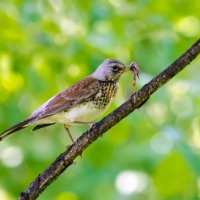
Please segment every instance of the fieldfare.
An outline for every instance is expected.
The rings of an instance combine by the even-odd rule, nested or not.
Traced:
[[[69,127],[73,125],[83,124],[87,124],[91,126],[93,121],[104,113],[109,106],[112,100],[116,93],[118,88],[117,84],[120,77],[125,71],[132,70],[138,77],[139,69],[135,63],[129,66],[125,66],[122,62],[114,59],[107,59],[102,63],[101,63],[94,73],[62,91],[48,100],[32,113],[28,118],[21,122],[11,127],[0,134],[0,140],[11,134],[31,125],[35,125],[32,131],[57,123],[63,124],[73,143],[73,140],[69,131]]]

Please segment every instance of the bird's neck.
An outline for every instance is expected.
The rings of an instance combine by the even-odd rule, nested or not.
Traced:
[[[98,73],[97,75],[97,72],[95,72],[90,76],[102,82],[107,82],[114,83],[118,82],[119,79],[111,79],[107,76],[103,75],[101,77]]]

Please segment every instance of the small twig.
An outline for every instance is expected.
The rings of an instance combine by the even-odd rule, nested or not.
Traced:
[[[195,59],[200,52],[200,39],[180,57],[166,69],[148,83],[143,86],[139,91],[135,93],[123,104],[107,116],[97,123],[88,131],[78,138],[78,140],[73,144],[64,152],[41,174],[37,177],[25,191],[20,194],[19,200],[35,200],[54,180],[58,178],[61,173],[74,162],[74,159],[78,156],[92,143],[99,137],[103,135],[106,131],[112,127],[136,109],[138,108],[146,102],[152,94],[171,79],[189,64],[193,60]]]

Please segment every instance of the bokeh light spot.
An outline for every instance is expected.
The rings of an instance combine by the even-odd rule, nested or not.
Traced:
[[[193,118],[192,125],[192,136],[191,140],[192,144],[193,145],[197,148],[200,148],[200,118],[199,116],[197,117],[194,119]]]
[[[79,66],[74,64],[70,66],[69,66],[67,70],[67,73],[72,77],[78,77],[79,76],[81,71],[80,70]]]
[[[118,7],[122,6],[122,1],[120,0],[109,0],[110,3],[114,6]]]
[[[173,147],[173,142],[172,138],[171,138],[168,136],[162,133],[160,134],[156,134],[155,137],[152,138],[150,142],[151,147],[154,151],[155,152],[159,154],[165,154],[169,153],[172,149]]]
[[[3,200],[8,200],[12,198],[9,198],[9,196],[7,192],[2,188],[0,188],[0,199]]]
[[[200,189],[200,176],[197,180],[197,184],[199,191]]]
[[[70,200],[78,200],[79,199],[74,193],[70,192],[64,192],[60,194],[54,199],[57,200],[67,200],[65,199]]]
[[[11,57],[7,54],[3,53],[5,54],[1,54],[0,57],[0,74],[1,76],[9,70],[11,65]]]
[[[2,151],[0,158],[3,164],[8,167],[13,168],[18,166],[22,163],[23,159],[23,154],[20,148],[19,148],[15,146],[10,146],[6,148]]]
[[[59,22],[60,28],[62,31],[64,33],[68,35],[82,35],[86,33],[84,32],[86,32],[84,27],[76,21],[73,20],[69,18],[63,17],[61,18],[60,18]]]
[[[24,80],[22,76],[20,74],[12,72],[13,71],[8,71],[1,80],[1,83],[4,88],[8,91],[10,91],[10,92],[19,90],[22,86],[24,82]]]
[[[199,34],[200,30],[200,22],[196,17],[192,16],[189,16],[185,17],[180,20],[179,21],[176,25],[176,28],[179,32],[188,37],[193,37]]]
[[[1,55],[0,56],[0,87],[9,92],[15,91],[19,89],[20,89],[24,82],[24,80],[21,74],[17,73],[13,71],[12,70],[12,60],[9,54],[3,54]]]
[[[124,195],[130,195],[134,193],[138,193],[144,191],[146,188],[148,184],[148,179],[147,175],[141,172],[137,172],[129,170],[127,170],[119,173],[116,179],[116,180],[115,184],[117,189],[119,192],[120,193]]]
[[[165,121],[167,113],[167,110],[165,105],[161,103],[157,102],[152,104],[147,108],[147,112],[150,117],[154,122],[154,123],[158,124],[162,124]]]
[[[169,85],[168,88],[170,95],[170,96],[176,100],[178,99],[182,99],[183,96],[187,93],[190,88],[190,86],[188,82],[186,81],[178,81],[174,82],[175,83]]]

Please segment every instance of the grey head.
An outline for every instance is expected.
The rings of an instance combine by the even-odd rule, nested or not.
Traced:
[[[96,70],[91,76],[99,80],[104,81],[118,81],[122,73],[124,73],[126,71],[130,70],[130,67],[128,66],[124,66],[126,65],[117,60],[113,59],[106,59],[100,64]]]

